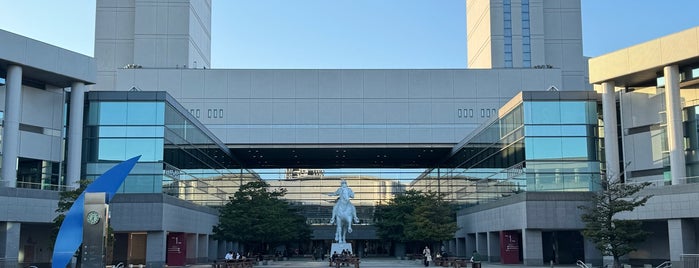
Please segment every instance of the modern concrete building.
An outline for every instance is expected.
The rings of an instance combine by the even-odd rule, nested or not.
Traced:
[[[583,80],[587,71],[587,65],[582,56],[582,33],[580,1],[576,0],[548,1],[542,0],[466,0],[468,63],[468,69],[479,68],[491,69],[506,68],[551,68],[560,69],[562,73],[561,87],[568,89],[585,89],[589,88],[587,81]]]
[[[0,266],[15,267],[18,263],[29,259],[33,262],[49,262],[51,256],[49,247],[50,235],[50,224],[55,216],[59,191],[71,189],[77,185],[81,170],[80,161],[82,141],[82,106],[68,108],[72,111],[69,115],[65,101],[82,104],[86,87],[95,82],[95,62],[92,58],[1,30],[0,31],[0,78],[0,92],[2,117],[2,171],[0,179],[0,242]],[[65,129],[66,119],[77,124]]]
[[[653,195],[646,206],[624,214],[622,218],[643,220],[646,228],[653,233],[651,238],[628,258],[657,261],[670,259],[674,265],[679,265],[684,258],[690,258],[689,254],[697,254],[697,237],[699,210],[691,204],[699,198],[699,189],[696,184],[698,171],[696,152],[698,148],[696,110],[698,97],[697,92],[699,82],[699,26],[690,29],[590,59],[590,80],[602,97],[604,125],[613,127],[604,127],[604,141],[607,175],[628,183],[651,182],[653,186],[642,193]]]
[[[2,173],[1,202],[13,205],[0,208],[0,259],[9,267],[50,262],[48,226],[55,215],[57,191],[74,188],[79,178],[94,178],[116,162],[137,154],[144,155],[110,206],[117,244],[116,259],[135,264],[142,263],[156,267],[210,261],[239,246],[233,241],[215,241],[210,227],[218,221],[215,208],[247,181],[266,179],[267,170],[281,170],[272,186],[289,188],[288,200],[303,206],[314,231],[311,247],[322,246],[332,240],[332,228],[325,221],[331,207],[324,193],[337,186],[340,178],[347,179],[358,194],[356,201],[363,221],[352,241],[381,255],[391,246],[376,237],[370,221],[373,207],[406,189],[437,190],[464,207],[458,214],[459,232],[447,245],[452,254],[465,255],[476,248],[488,261],[540,265],[552,260],[561,265],[581,259],[599,266],[603,258],[580,234],[579,205],[585,204],[600,174],[617,174],[627,182],[652,181],[657,187],[646,190],[655,195],[647,206],[623,217],[643,219],[654,236],[628,257],[633,264],[656,264],[667,258],[679,264],[683,254],[696,253],[696,211],[690,205],[699,193],[693,186],[696,139],[693,104],[699,51],[696,28],[590,60],[590,80],[601,94],[590,90],[582,47],[579,0],[550,1],[536,0],[467,1],[468,69],[365,69],[298,70],[210,69],[211,1],[180,0],[154,1],[97,1],[95,60],[0,30],[0,90],[4,90],[2,168]],[[283,180],[286,169],[313,169],[316,176]],[[358,174],[339,174],[352,167]],[[381,168],[376,174],[362,170]],[[674,96],[665,102],[665,91]],[[599,106],[605,108],[599,121]]]

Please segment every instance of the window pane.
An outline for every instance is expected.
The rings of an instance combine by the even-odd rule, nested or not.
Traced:
[[[586,117],[587,117],[587,102],[562,102],[561,105],[566,108],[561,109],[561,123],[566,124],[583,124],[587,123]]]
[[[525,124],[561,124],[561,111],[559,102],[530,102],[525,104]]]
[[[162,125],[163,123],[164,103],[160,102],[129,102],[127,108],[127,118],[129,125]]]

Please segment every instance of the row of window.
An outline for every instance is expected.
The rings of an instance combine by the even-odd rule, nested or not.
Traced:
[[[531,36],[530,21],[529,0],[522,0],[521,6],[522,24],[522,63],[523,67],[531,67]],[[504,45],[504,61],[505,67],[513,67],[513,54],[512,31],[512,27],[511,0],[504,0],[503,5]]]
[[[504,59],[505,67],[509,68],[513,67],[512,38],[512,31],[511,8],[511,0],[504,0],[503,4],[504,30]]]
[[[474,113],[473,114],[473,109],[469,109],[463,108],[465,109],[457,109],[457,114],[458,118],[472,118]],[[480,109],[480,117],[487,117],[496,116],[498,110],[494,109]]]
[[[224,116],[224,110],[222,109],[207,109],[207,118],[223,118]],[[189,112],[196,118],[200,118],[201,116],[201,110],[199,109],[190,109]]]

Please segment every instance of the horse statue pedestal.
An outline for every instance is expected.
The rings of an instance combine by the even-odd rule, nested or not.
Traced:
[[[346,250],[352,253],[352,244],[350,243],[332,243],[330,252],[331,256],[336,252],[337,254],[341,254],[343,250]]]

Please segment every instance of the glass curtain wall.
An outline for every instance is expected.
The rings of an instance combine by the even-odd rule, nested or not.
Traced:
[[[524,100],[508,110],[500,111],[501,116],[485,125],[463,141],[456,147],[452,156],[437,168],[429,170],[415,181],[412,186],[423,191],[440,189],[450,200],[463,205],[473,205],[508,196],[524,191],[589,191],[594,190],[599,179],[601,163],[597,100],[572,100],[557,99],[553,100]]]
[[[190,118],[183,108],[163,92],[156,93],[157,98],[153,98],[153,92],[90,92],[84,136],[85,142],[84,150],[86,165],[85,178],[94,179],[118,162],[140,155],[139,161],[120,188],[120,193],[165,193],[183,199],[206,205],[219,205],[228,200],[228,196],[237,190],[243,181],[257,179],[256,174],[241,168],[227,149],[199,123]]]

